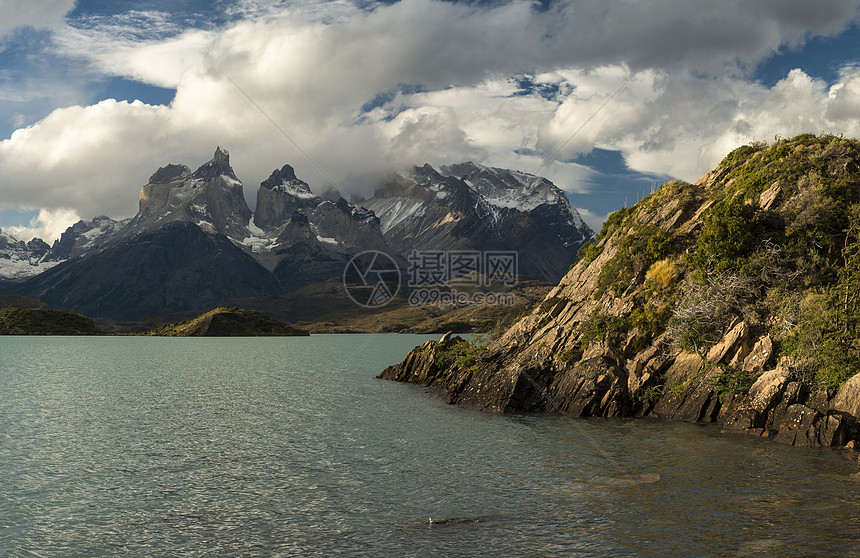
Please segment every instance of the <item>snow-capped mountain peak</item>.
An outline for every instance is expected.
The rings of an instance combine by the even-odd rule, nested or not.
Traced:
[[[319,198],[310,189],[307,183],[297,178],[293,168],[289,165],[285,165],[279,170],[275,170],[269,178],[261,183],[261,187],[271,190],[275,190],[297,198],[306,200]]]
[[[485,166],[471,162],[441,167],[440,174],[461,179],[478,193],[492,206],[531,211],[543,204],[556,204],[569,205],[564,192],[545,178],[521,172]]]
[[[553,281],[559,279],[575,259],[578,248],[593,235],[563,191],[546,178],[515,171],[466,162],[442,167],[438,171],[428,164],[413,168],[409,176],[393,175],[364,205],[375,212],[380,221],[387,241],[402,254],[413,250],[516,250],[520,253],[521,273]]]
[[[139,211],[128,228],[123,233],[125,237],[136,235],[173,221],[190,221],[207,232],[225,234],[231,238],[243,239],[251,235],[246,226],[252,214],[244,198],[243,186],[230,166],[229,153],[218,146],[212,159],[192,173],[187,166],[170,164],[159,169],[141,189],[139,199]]]
[[[34,275],[51,267],[58,262],[45,262],[50,246],[38,237],[26,242],[18,239],[0,230],[0,278],[9,279],[18,279]]]

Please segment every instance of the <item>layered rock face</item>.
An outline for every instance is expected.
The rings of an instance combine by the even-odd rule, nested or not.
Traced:
[[[310,284],[341,276],[350,259],[357,254],[367,250],[375,250],[390,254],[395,253],[383,237],[379,221],[372,211],[352,205],[342,198],[332,202],[314,194],[305,182],[297,178],[292,167],[286,165],[262,183],[257,193],[257,204],[251,231],[252,235],[244,244],[251,248],[254,256],[274,274],[286,292],[293,291]]]
[[[245,201],[242,186],[230,165],[228,152],[218,146],[212,159],[193,172],[183,165],[169,165],[156,171],[140,192],[138,213],[123,233],[128,236],[156,229],[162,225],[174,221],[185,221],[194,223],[206,232],[223,234],[228,237],[241,240],[249,236],[247,226],[252,214]]]
[[[809,329],[808,309],[821,291],[832,292],[847,310],[853,289],[843,290],[844,281],[852,281],[850,256],[819,259],[820,276],[797,274],[795,245],[796,226],[816,227],[807,198],[821,194],[820,184],[838,184],[855,200],[860,199],[860,146],[856,141],[804,138],[730,155],[718,168],[693,184],[669,183],[635,206],[610,216],[597,242],[581,251],[582,258],[535,309],[485,348],[478,349],[455,337],[429,343],[412,351],[402,363],[385,369],[380,378],[432,386],[451,402],[494,412],[530,411],[564,413],[573,416],[649,416],[721,425],[727,431],[770,437],[788,444],[806,446],[860,446],[860,367],[846,356],[845,367],[831,364],[841,353],[810,355],[804,347],[828,344],[842,343],[851,350],[858,315],[841,311],[820,330]],[[800,168],[801,178],[784,175],[782,184],[768,176],[753,187],[746,187],[750,161],[768,168]],[[833,183],[822,173],[818,186],[807,184],[807,169],[789,158],[800,151],[799,161],[835,169]],[[833,237],[848,246],[855,241],[848,222]],[[742,227],[720,229],[723,223],[741,223]],[[738,238],[744,239],[748,247],[738,251]],[[728,257],[712,246],[726,247]]]
[[[315,209],[322,200],[312,193],[307,183],[298,179],[295,174],[294,170],[290,165],[286,165],[279,170],[275,170],[269,178],[260,184],[257,194],[254,221],[257,227],[266,230],[276,228],[284,225],[296,211],[306,212]]]

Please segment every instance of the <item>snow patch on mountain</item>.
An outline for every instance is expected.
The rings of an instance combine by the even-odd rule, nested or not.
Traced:
[[[259,254],[273,251],[277,244],[277,239],[271,237],[255,224],[253,215],[246,226],[250,235],[236,243],[242,246],[249,248],[252,253]]]
[[[313,199],[318,197],[312,192],[310,190],[307,184],[303,181],[296,179],[283,182],[275,188],[278,191],[286,193],[300,199]]]
[[[61,262],[57,261],[51,262],[36,260],[21,259],[14,255],[7,258],[0,255],[0,278],[7,279],[22,279],[36,275],[53,267]]]
[[[328,243],[326,244],[338,245],[340,244],[337,240],[333,238],[329,238],[318,235],[316,235],[317,240],[321,242]]]
[[[43,265],[50,247],[40,239],[36,238],[28,242],[21,241],[12,236],[0,231],[0,278],[11,279],[18,279],[35,275],[53,265]]]
[[[201,220],[194,223],[199,227],[205,232],[212,234],[216,234],[217,230],[213,223],[203,220]]]
[[[500,169],[469,162],[450,166],[443,166],[440,170],[441,175],[461,179],[490,204],[498,207],[514,209],[529,212],[544,204],[566,204],[567,199],[563,192],[548,180],[542,177],[505,169]]]
[[[423,216],[426,210],[424,200],[413,198],[382,198],[384,199],[371,200],[370,207],[379,218],[383,233],[387,232],[403,221],[409,218]]]

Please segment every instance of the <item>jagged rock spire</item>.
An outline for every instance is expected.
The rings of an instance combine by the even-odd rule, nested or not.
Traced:
[[[234,180],[238,180],[233,170],[230,165],[229,158],[229,152],[219,146],[216,149],[213,158],[194,172],[192,178],[207,180],[224,175]]]
[[[149,179],[149,184],[165,184],[186,178],[191,174],[190,168],[184,165],[169,164],[164,167],[159,168]]]
[[[295,173],[294,168],[288,164],[286,164],[279,170],[273,171],[269,178],[262,182],[261,186],[268,189],[274,189],[282,185],[283,183],[297,180]]]

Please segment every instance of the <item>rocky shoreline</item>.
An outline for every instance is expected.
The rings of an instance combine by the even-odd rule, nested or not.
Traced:
[[[731,153],[718,167],[693,184],[672,181],[634,205],[610,215],[596,241],[580,250],[579,259],[556,287],[500,337],[482,348],[451,335],[412,350],[403,362],[384,370],[379,378],[420,384],[442,391],[448,402],[493,412],[551,412],[576,417],[653,417],[719,425],[724,431],[769,438],[796,446],[860,449],[860,295],[860,236],[860,141],[805,135],[773,144],[744,146]]]
[[[447,335],[440,341],[429,341],[410,352],[403,362],[386,368],[378,377],[382,379],[419,384],[430,388],[448,402],[490,412],[539,412],[562,413],[572,417],[652,417],[698,423],[716,423],[726,432],[765,437],[794,446],[860,449],[860,373],[837,390],[809,392],[801,382],[792,379],[792,371],[782,364],[761,374],[747,393],[720,397],[713,385],[715,366],[708,372],[707,363],[715,364],[697,355],[682,352],[671,356],[645,355],[626,366],[620,366],[605,354],[596,354],[557,374],[550,374],[538,367],[508,366],[502,375],[496,375],[486,355],[471,368],[439,365],[446,353],[464,340]],[[649,393],[651,379],[659,375],[671,378],[688,388],[667,391],[649,400],[641,395]],[[721,360],[742,354],[747,346],[739,336],[735,341],[714,354],[722,354]]]

